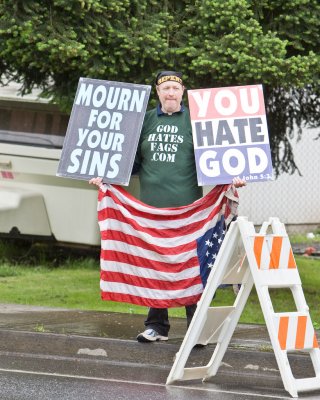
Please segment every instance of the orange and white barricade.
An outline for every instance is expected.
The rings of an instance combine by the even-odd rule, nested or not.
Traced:
[[[240,217],[232,223],[223,242],[205,289],[200,300],[195,314],[180,348],[167,380],[167,385],[179,380],[200,379],[204,381],[216,375],[232,336],[253,286],[255,286],[285,389],[294,397],[298,397],[298,392],[312,391],[320,388],[320,355],[319,346],[309,313],[309,309],[305,300],[298,270],[284,225],[276,218],[272,218],[263,224],[259,233],[255,231],[253,224],[244,217]],[[288,352],[300,352],[306,352],[310,354],[315,373],[312,377],[300,379],[294,378],[288,359]],[[241,288],[232,306],[220,307],[210,307],[212,298],[216,290],[221,284],[240,284]],[[207,344],[216,343],[213,354],[208,364],[204,366],[185,368],[190,352],[196,344]],[[286,289],[291,291],[296,309],[292,312],[275,312],[270,295],[272,289]]]

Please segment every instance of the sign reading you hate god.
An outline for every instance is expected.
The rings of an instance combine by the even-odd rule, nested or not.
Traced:
[[[57,174],[59,176],[87,180],[93,177],[102,177],[104,182],[116,184],[128,185],[144,117],[150,93],[151,86],[84,78],[80,78],[67,130]]]
[[[188,95],[193,134],[198,181],[199,185],[206,185],[230,183],[235,176],[247,181],[264,181],[272,179],[272,166],[266,118],[262,85],[245,86],[189,90]]]

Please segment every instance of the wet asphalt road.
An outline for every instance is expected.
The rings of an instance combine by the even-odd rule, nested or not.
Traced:
[[[0,372],[0,400],[78,400],[87,399],[98,400],[102,399],[113,400],[198,400],[217,399],[221,400],[270,399],[290,399],[289,394],[284,390],[274,358],[269,354],[248,350],[234,350],[228,351],[216,377],[212,378],[210,382],[192,381],[177,382],[173,385],[166,386],[165,382],[171,367],[171,363],[178,346],[165,343],[159,343],[148,345],[139,344],[135,341],[103,340],[93,341],[87,338],[72,337],[66,338],[61,335],[30,334],[29,336],[22,332],[8,332],[8,337],[1,331]],[[193,351],[191,363],[205,362],[212,352],[208,348]],[[301,399],[320,400],[320,391],[301,395]],[[150,358],[150,351],[158,357],[153,362]],[[304,359],[300,368],[304,368]],[[263,369],[258,367],[264,365]]]
[[[37,399],[56,400],[85,400],[89,399],[96,400],[168,400],[207,400],[217,399],[221,400],[272,399],[290,399],[282,391],[269,389],[269,390],[244,387],[232,387],[232,385],[199,384],[199,383],[169,386],[162,384],[152,384],[144,382],[134,382],[114,379],[77,376],[71,376],[55,374],[33,373],[20,370],[0,370],[1,392],[1,399],[8,400],[33,400]],[[319,399],[319,397],[308,397],[308,399]]]
[[[274,389],[271,384],[267,389],[255,385],[259,383],[253,380],[249,386],[228,382],[212,383],[186,382],[180,385],[167,386],[162,383],[150,383],[142,381],[119,380],[106,377],[102,378],[85,376],[65,375],[57,373],[39,373],[22,370],[8,370],[0,369],[1,399],[6,400],[89,400],[188,400],[261,400],[292,399],[284,390]],[[306,400],[319,400],[320,392],[314,392],[310,394],[301,394],[298,398]]]
[[[203,383],[199,380],[178,382],[167,387],[165,383],[182,340],[185,333],[185,320],[172,319],[172,333],[168,342],[145,344],[136,342],[135,337],[141,326],[142,317],[138,316],[96,312],[89,312],[3,305],[0,309],[0,400],[88,400],[120,400],[125,399],[136,400],[180,400],[217,399],[222,400],[267,399],[291,399],[290,395],[284,390],[276,360],[265,327],[259,326],[239,325],[236,330],[216,376]],[[188,366],[206,365],[213,353],[214,345],[209,345],[204,348],[192,350]],[[310,376],[310,361],[302,355],[292,360],[292,368],[298,377]],[[300,399],[320,400],[320,390],[298,395]]]

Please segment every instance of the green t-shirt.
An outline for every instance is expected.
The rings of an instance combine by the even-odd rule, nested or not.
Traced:
[[[140,199],[147,204],[158,207],[171,207],[185,205],[189,204],[203,196],[202,187],[198,186],[197,180],[190,118],[188,109],[184,106],[183,111],[171,115],[165,114],[158,115],[157,108],[147,112],[144,121],[135,162],[139,166],[140,188]]]

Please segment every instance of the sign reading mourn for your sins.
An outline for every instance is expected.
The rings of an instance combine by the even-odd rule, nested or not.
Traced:
[[[116,184],[128,185],[144,117],[151,89],[150,85],[141,85],[84,78],[80,78],[67,130],[57,174],[59,176],[87,180],[93,177],[102,177],[104,182]]]
[[[247,181],[264,181],[272,179],[272,165],[263,93],[262,85],[244,86],[189,90],[188,95],[194,142],[198,181],[199,185],[212,185],[226,183],[230,183],[235,176]]]

